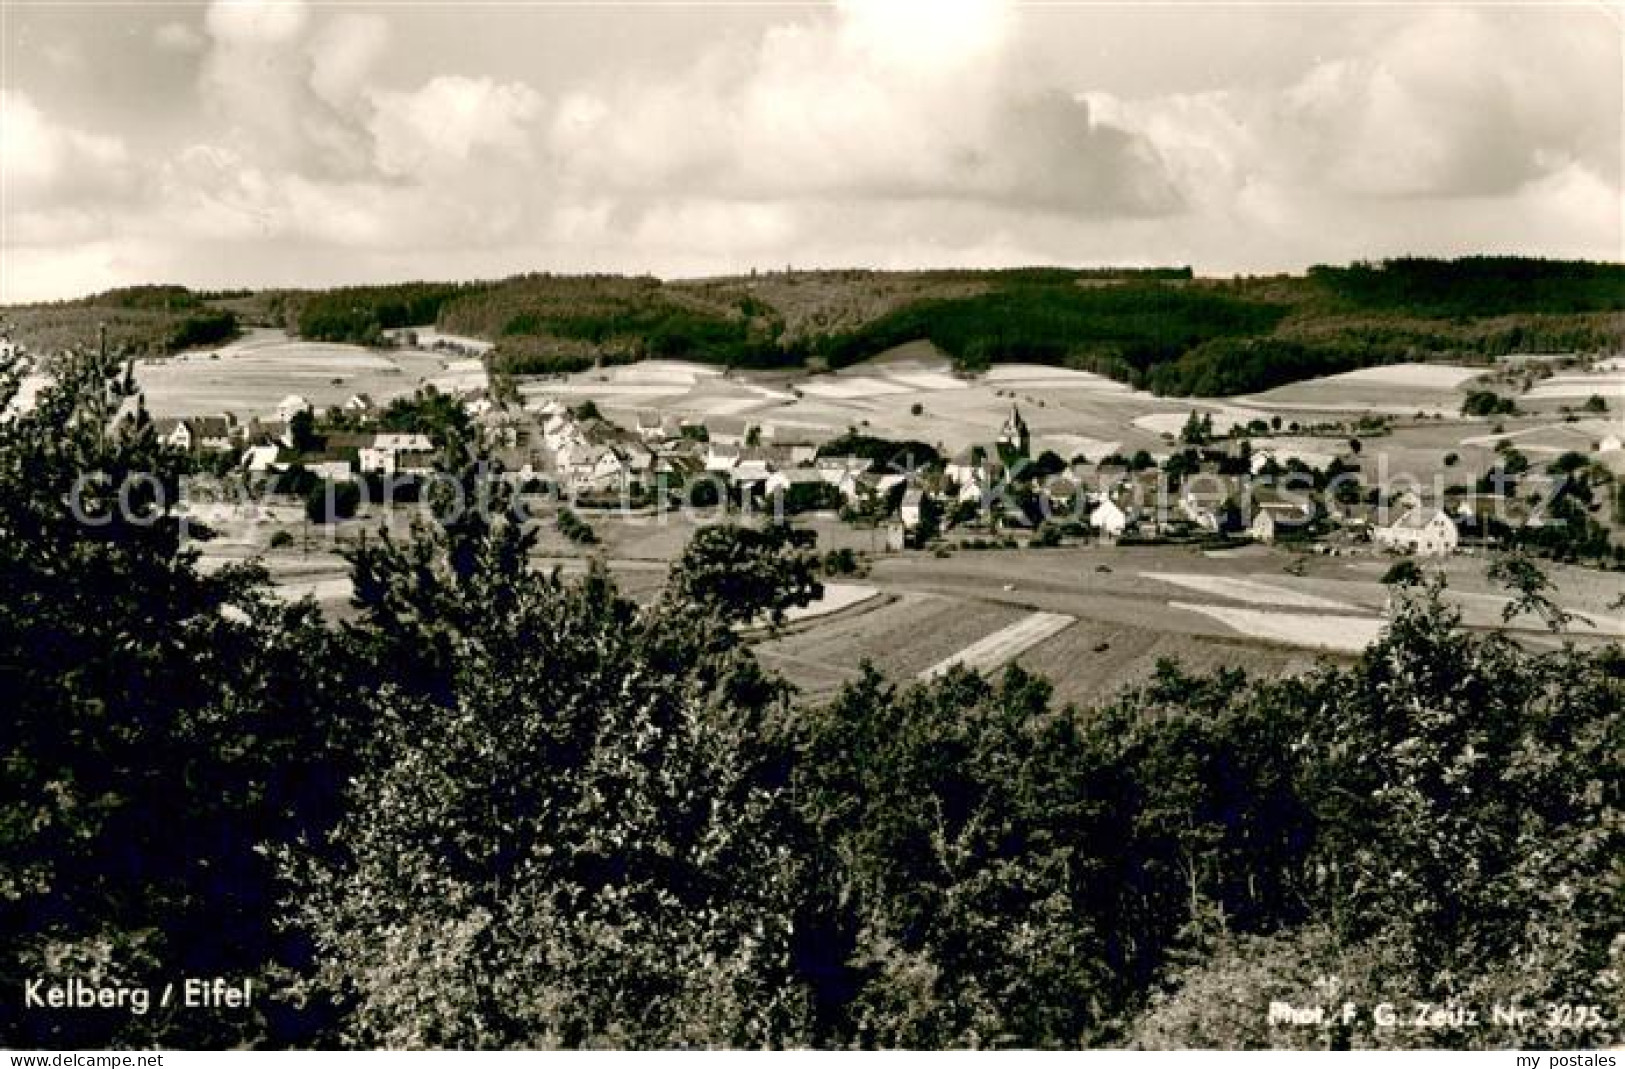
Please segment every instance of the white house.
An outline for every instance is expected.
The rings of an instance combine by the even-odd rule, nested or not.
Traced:
[[[263,473],[276,470],[280,467],[278,457],[282,447],[275,445],[250,446],[243,455],[243,464],[250,473]]]
[[[577,492],[616,492],[633,480],[636,470],[625,452],[613,446],[586,445],[572,447],[560,456],[559,473]]]
[[[925,496],[923,489],[917,486],[911,486],[904,493],[900,504],[899,517],[906,530],[912,530],[918,527],[922,519]]]
[[[1248,529],[1249,536],[1258,542],[1269,544],[1275,542],[1278,532],[1279,521],[1276,514],[1273,510],[1266,508],[1260,508],[1253,517]]]
[[[734,486],[751,487],[759,485],[765,487],[773,473],[772,467],[764,460],[742,460],[732,467],[728,474],[729,480]]]
[[[1272,501],[1259,503],[1248,529],[1250,536],[1261,543],[1273,543],[1284,528],[1288,530],[1302,525],[1311,518],[1312,512],[1300,504],[1286,501]]]
[[[210,417],[196,417],[189,419],[162,419],[154,421],[154,428],[159,440],[170,446],[188,451],[202,449],[223,450],[232,448],[235,428],[234,420],[224,416]]]
[[[613,490],[619,489],[630,477],[631,471],[624,458],[618,450],[608,447],[599,447],[591,466],[583,465],[576,470],[577,483],[582,489]]]
[[[1102,497],[1089,516],[1090,525],[1103,536],[1115,538],[1121,536],[1127,528],[1130,518],[1127,512],[1109,497]]]
[[[1600,440],[1597,446],[1598,452],[1617,452],[1625,448],[1625,444],[1619,435],[1607,435]]]
[[[154,421],[154,432],[159,441],[170,447],[190,451],[194,445],[194,437],[191,429],[185,420],[164,418]]]
[[[1460,535],[1458,526],[1442,509],[1418,507],[1410,509],[1389,526],[1376,528],[1373,532],[1373,541],[1384,548],[1426,556],[1439,556],[1451,554],[1458,548]]]
[[[362,472],[388,475],[408,471],[408,466],[402,463],[401,458],[408,453],[417,456],[427,454],[432,456],[433,446],[428,436],[420,433],[387,433],[374,435],[369,445],[358,448],[358,466]]]
[[[301,395],[291,394],[286,396],[278,403],[276,411],[278,419],[285,423],[290,422],[294,416],[301,412],[312,411],[312,404]]]

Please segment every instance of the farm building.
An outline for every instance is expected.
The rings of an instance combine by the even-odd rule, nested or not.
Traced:
[[[1419,507],[1411,509],[1389,526],[1375,528],[1372,539],[1381,547],[1423,556],[1443,556],[1454,552],[1459,545],[1460,533],[1457,524],[1442,509]]]
[[[1255,496],[1255,507],[1248,529],[1251,536],[1259,542],[1272,543],[1280,536],[1302,527],[1313,517],[1313,505],[1307,500],[1278,495],[1260,490]]]

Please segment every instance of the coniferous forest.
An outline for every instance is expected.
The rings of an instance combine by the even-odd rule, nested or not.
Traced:
[[[499,482],[488,513],[455,512],[443,499],[412,539],[378,538],[351,553],[356,613],[343,624],[271,595],[266,573],[251,564],[202,572],[169,503],[186,461],[158,442],[123,367],[88,355],[62,361],[34,407],[0,422],[0,762],[0,970],[9,993],[38,976],[157,987],[190,976],[254,981],[247,1009],[42,1010],[0,1000],[0,1044],[28,1047],[581,1047],[1598,1046],[1625,1041],[1625,822],[1621,813],[1625,655],[1617,648],[1531,653],[1501,635],[1467,632],[1428,584],[1400,587],[1386,635],[1352,664],[1281,679],[1162,666],[1152,680],[1097,709],[1058,706],[1045,679],[1013,669],[993,680],[958,670],[930,683],[893,683],[870,671],[825,705],[808,704],[757,661],[735,625],[804,604],[819,591],[814,556],[783,530],[715,526],[693,540],[658,595],[634,603],[602,568],[574,578],[530,567],[530,531],[508,515]],[[1367,1014],[1313,1028],[1269,1023],[1270,1002],[1477,1008],[1477,1023],[1445,1013],[1429,1027],[1383,1028]],[[489,478],[472,440],[443,458],[455,486]],[[0,373],[0,409],[17,395],[19,368]],[[1518,1025],[1488,1022],[1495,1005],[1529,1010]],[[1359,300],[1369,279],[1339,280]]]
[[[648,276],[526,274],[497,281],[419,282],[313,290],[195,293],[178,286],[130,287],[74,301],[9,309],[21,339],[40,352],[95,341],[97,325],[106,324],[113,342],[152,356],[227,341],[241,325],[276,325],[304,338],[369,345],[389,344],[388,331],[425,325],[494,342],[491,369],[505,376],[549,374],[653,358],[681,359],[742,369],[846,368],[909,342],[929,341],[966,372],[1001,363],[1033,362],[1095,371],[1166,396],[1229,396],[1376,365],[1415,360],[1487,362],[1512,353],[1607,351],[1625,342],[1625,265],[1482,255],[1449,260],[1413,258],[1310,268],[1303,276],[1197,278],[1189,268],[1135,269],[1038,268],[971,271],[794,271],[721,279],[664,281]]]

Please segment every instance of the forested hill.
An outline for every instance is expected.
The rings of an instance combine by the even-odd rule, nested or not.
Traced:
[[[1311,268],[1305,275],[1213,279],[1197,277],[1189,268],[1084,270],[1041,268],[1000,271],[786,271],[739,277],[664,282],[654,277],[526,275],[495,282],[421,283],[227,296],[207,303],[247,322],[279,323],[309,338],[379,344],[391,328],[432,322],[444,330],[493,340],[496,369],[513,374],[547,373],[663,356],[750,368],[843,367],[917,338],[931,341],[967,370],[1013,361],[1056,364],[1097,371],[1162,394],[1216,396],[1254,391],[1310,377],[1400,360],[1484,360],[1507,353],[1614,350],[1625,341],[1625,265],[1506,257],[1477,257],[1454,260],[1408,259]],[[94,298],[73,305],[81,317],[103,303]]]

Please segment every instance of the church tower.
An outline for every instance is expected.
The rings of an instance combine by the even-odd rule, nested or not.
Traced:
[[[1006,446],[1017,455],[1025,457],[1030,455],[1030,432],[1017,406],[1013,405],[1010,415],[1001,427],[998,441],[1001,446]]]

